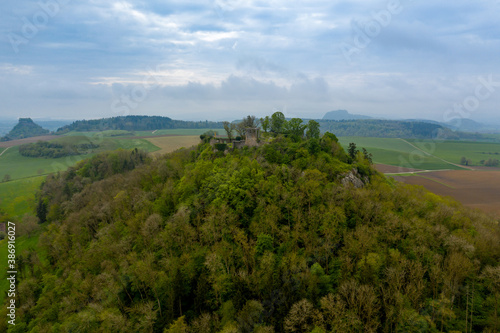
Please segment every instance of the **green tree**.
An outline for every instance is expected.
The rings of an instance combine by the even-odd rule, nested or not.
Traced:
[[[47,218],[48,208],[48,199],[46,198],[39,198],[36,208],[36,215],[41,223],[42,223],[46,222]]]
[[[283,113],[278,111],[274,113],[271,117],[270,126],[271,132],[275,133],[276,134],[282,134],[285,127],[286,121],[285,117]]]
[[[299,118],[292,118],[291,120],[287,122],[288,132],[292,135],[302,138],[304,135],[304,130],[306,129],[307,125],[303,124],[303,120]]]
[[[189,328],[186,322],[185,321],[185,317],[181,316],[170,325],[168,329],[166,328],[165,327],[164,333],[189,333]]]
[[[273,246],[273,240],[272,236],[265,234],[260,234],[257,239],[256,247],[255,252],[258,255],[262,255],[266,251],[272,251],[274,247]]]
[[[357,156],[358,150],[356,144],[351,142],[352,143],[349,143],[348,151],[348,155],[351,161],[355,161]]]
[[[260,118],[260,123],[262,127],[263,131],[267,133],[270,126],[270,120],[269,116],[264,117],[266,118]]]
[[[373,164],[372,155],[372,154],[368,152],[365,148],[362,148],[362,151],[363,155],[367,161],[371,164]]]
[[[309,120],[307,127],[306,135],[308,139],[313,139],[311,138],[319,139],[320,135],[320,125],[317,121],[313,120]]]

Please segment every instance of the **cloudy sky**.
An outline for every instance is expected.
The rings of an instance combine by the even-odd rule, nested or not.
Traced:
[[[440,121],[463,117],[483,121],[500,120],[500,0],[443,1],[427,0],[364,1],[316,0],[301,1],[265,0],[128,0],[3,0],[0,5],[0,117],[46,117],[72,119],[87,119],[132,114],[163,115],[176,119],[197,120],[236,119],[248,114],[260,116],[281,110],[289,117],[321,118],[327,110],[346,109],[353,113],[392,118],[426,118]]]

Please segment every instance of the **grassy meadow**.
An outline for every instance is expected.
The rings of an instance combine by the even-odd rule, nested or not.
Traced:
[[[339,137],[339,141],[346,150],[350,142],[356,143],[358,149],[365,148],[372,154],[374,163],[376,163],[426,170],[440,170],[444,169],[459,170],[464,168],[452,164],[459,164],[462,157],[466,157],[472,161],[472,165],[480,165],[480,161],[492,158],[500,159],[500,155],[494,153],[500,153],[500,143],[452,141],[414,140],[405,140],[394,138],[343,137]]]
[[[45,178],[45,176],[36,176],[23,179],[14,180],[8,182],[0,183],[0,208],[12,217],[19,217],[27,213],[32,212],[35,206],[35,193]]]
[[[407,140],[416,146],[427,151],[434,150],[433,154],[453,163],[460,163],[461,158],[465,157],[471,161],[470,165],[479,166],[481,160],[496,159],[500,159],[500,143],[474,142],[457,142],[453,141],[435,142],[428,140]]]
[[[19,152],[19,147],[15,146],[6,151],[0,158],[0,180],[6,175],[10,175],[12,180],[21,179],[50,173],[64,170],[71,165],[82,159],[82,157],[75,156],[53,159],[26,157],[22,156]]]
[[[393,138],[379,138],[357,137],[340,137],[339,140],[345,150],[352,141],[357,144],[358,149],[366,148],[373,156],[373,163],[385,164],[407,168],[411,168],[427,170],[456,169],[461,169],[461,168],[450,164],[435,157],[427,155],[401,139]]]
[[[188,148],[197,144],[200,143],[200,138],[196,135],[192,136],[172,136],[153,138],[149,138],[145,140],[147,140],[156,146],[160,148],[156,153],[164,154],[167,153],[172,152],[178,149],[183,148]]]
[[[58,158],[38,158],[22,156],[19,152],[19,146],[12,147],[0,157],[0,180],[7,174],[10,175],[12,180],[21,179],[35,176],[44,175],[54,172],[62,171],[82,160],[103,151],[119,149],[130,149],[135,148],[142,149],[149,152],[153,152],[160,149],[152,143],[144,139],[124,138],[113,138],[91,137],[80,135],[78,136],[70,136],[57,138],[51,142],[56,142],[68,144],[78,144],[91,142],[99,145],[99,148],[89,151],[85,154]]]

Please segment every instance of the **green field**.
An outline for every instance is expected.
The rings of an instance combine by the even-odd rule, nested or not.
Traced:
[[[0,180],[7,174],[11,176],[13,180],[36,176],[64,170],[71,165],[75,164],[78,159],[82,159],[82,157],[72,156],[66,158],[50,159],[26,157],[20,155],[18,146],[12,147],[0,157]]]
[[[126,149],[138,148],[149,152],[153,152],[160,149],[150,142],[144,139],[124,138],[106,138],[78,136],[58,137],[52,142],[57,142],[71,144],[76,144],[92,142],[98,144],[99,148],[89,151],[88,154],[63,157],[61,158],[35,158],[22,156],[19,152],[19,146],[12,147],[0,157],[0,181],[6,174],[10,175],[12,180],[21,179],[41,175],[45,175],[53,172],[62,171],[82,160],[103,151],[119,149],[119,148]]]
[[[33,212],[34,207],[35,193],[45,178],[45,176],[39,176],[16,180],[0,183],[0,209],[4,210],[10,217],[18,217],[30,212]]]
[[[408,140],[416,146],[431,152],[435,155],[454,163],[460,163],[461,158],[464,157],[472,161],[468,165],[479,166],[481,160],[496,159],[500,160],[500,143],[473,142],[453,141],[435,142],[431,140]]]
[[[339,141],[346,150],[350,142],[356,143],[358,149],[365,148],[372,154],[374,163],[384,164],[426,170],[457,169],[465,169],[461,167],[453,164],[460,164],[461,157],[465,157],[470,160],[472,166],[479,166],[481,160],[496,159],[500,159],[500,143],[473,142],[463,141],[445,141],[421,140],[412,139],[407,141],[395,138],[378,138],[356,137],[340,137]]]
[[[401,167],[428,170],[457,169],[462,169],[461,167],[453,165],[440,159],[446,159],[440,154],[434,151],[430,156],[424,153],[403,140],[395,138],[378,138],[356,137],[340,137],[339,141],[346,150],[350,142],[356,143],[358,149],[365,148],[372,154],[374,163],[386,164]],[[462,142],[450,142],[451,144],[460,145]],[[411,143],[420,148],[423,148],[416,145],[417,139]],[[459,161],[449,161],[457,164]]]

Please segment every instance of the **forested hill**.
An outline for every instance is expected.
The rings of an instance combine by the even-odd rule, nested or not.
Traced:
[[[215,128],[222,128],[222,123],[218,122],[200,121],[196,122],[192,121],[188,121],[174,120],[168,117],[154,116],[121,116],[119,117],[107,118],[92,120],[82,120],[76,121],[69,125],[63,126],[57,130],[57,134],[63,134],[70,131],[91,131],[114,130],[140,131],[166,129],[185,128],[206,128],[210,129]]]
[[[244,332],[266,333],[279,332],[492,332],[499,330],[498,307],[500,275],[500,232],[498,222],[417,187],[393,183],[375,172],[363,154],[352,149],[346,154],[333,135],[328,133],[322,137],[309,139],[277,137],[269,144],[226,152],[216,151],[207,143],[154,159],[138,151],[120,151],[95,156],[62,173],[48,177],[38,196],[37,213],[48,229],[40,238],[42,252],[23,251],[19,275],[15,332],[136,332],[187,333]],[[0,316],[6,318],[7,306],[1,306]],[[0,320],[0,331],[6,331],[6,320]]]
[[[33,122],[32,118],[20,118],[18,123],[14,127],[8,134],[1,138],[1,141],[7,141],[26,138],[38,136],[45,135],[50,133],[50,131],[45,129]]]
[[[334,133],[338,136],[351,136],[374,137],[428,139],[433,139],[437,136],[448,139],[459,139],[460,135],[441,125],[427,122],[409,121],[385,120],[343,120],[337,121],[320,119],[322,133],[328,131]]]

